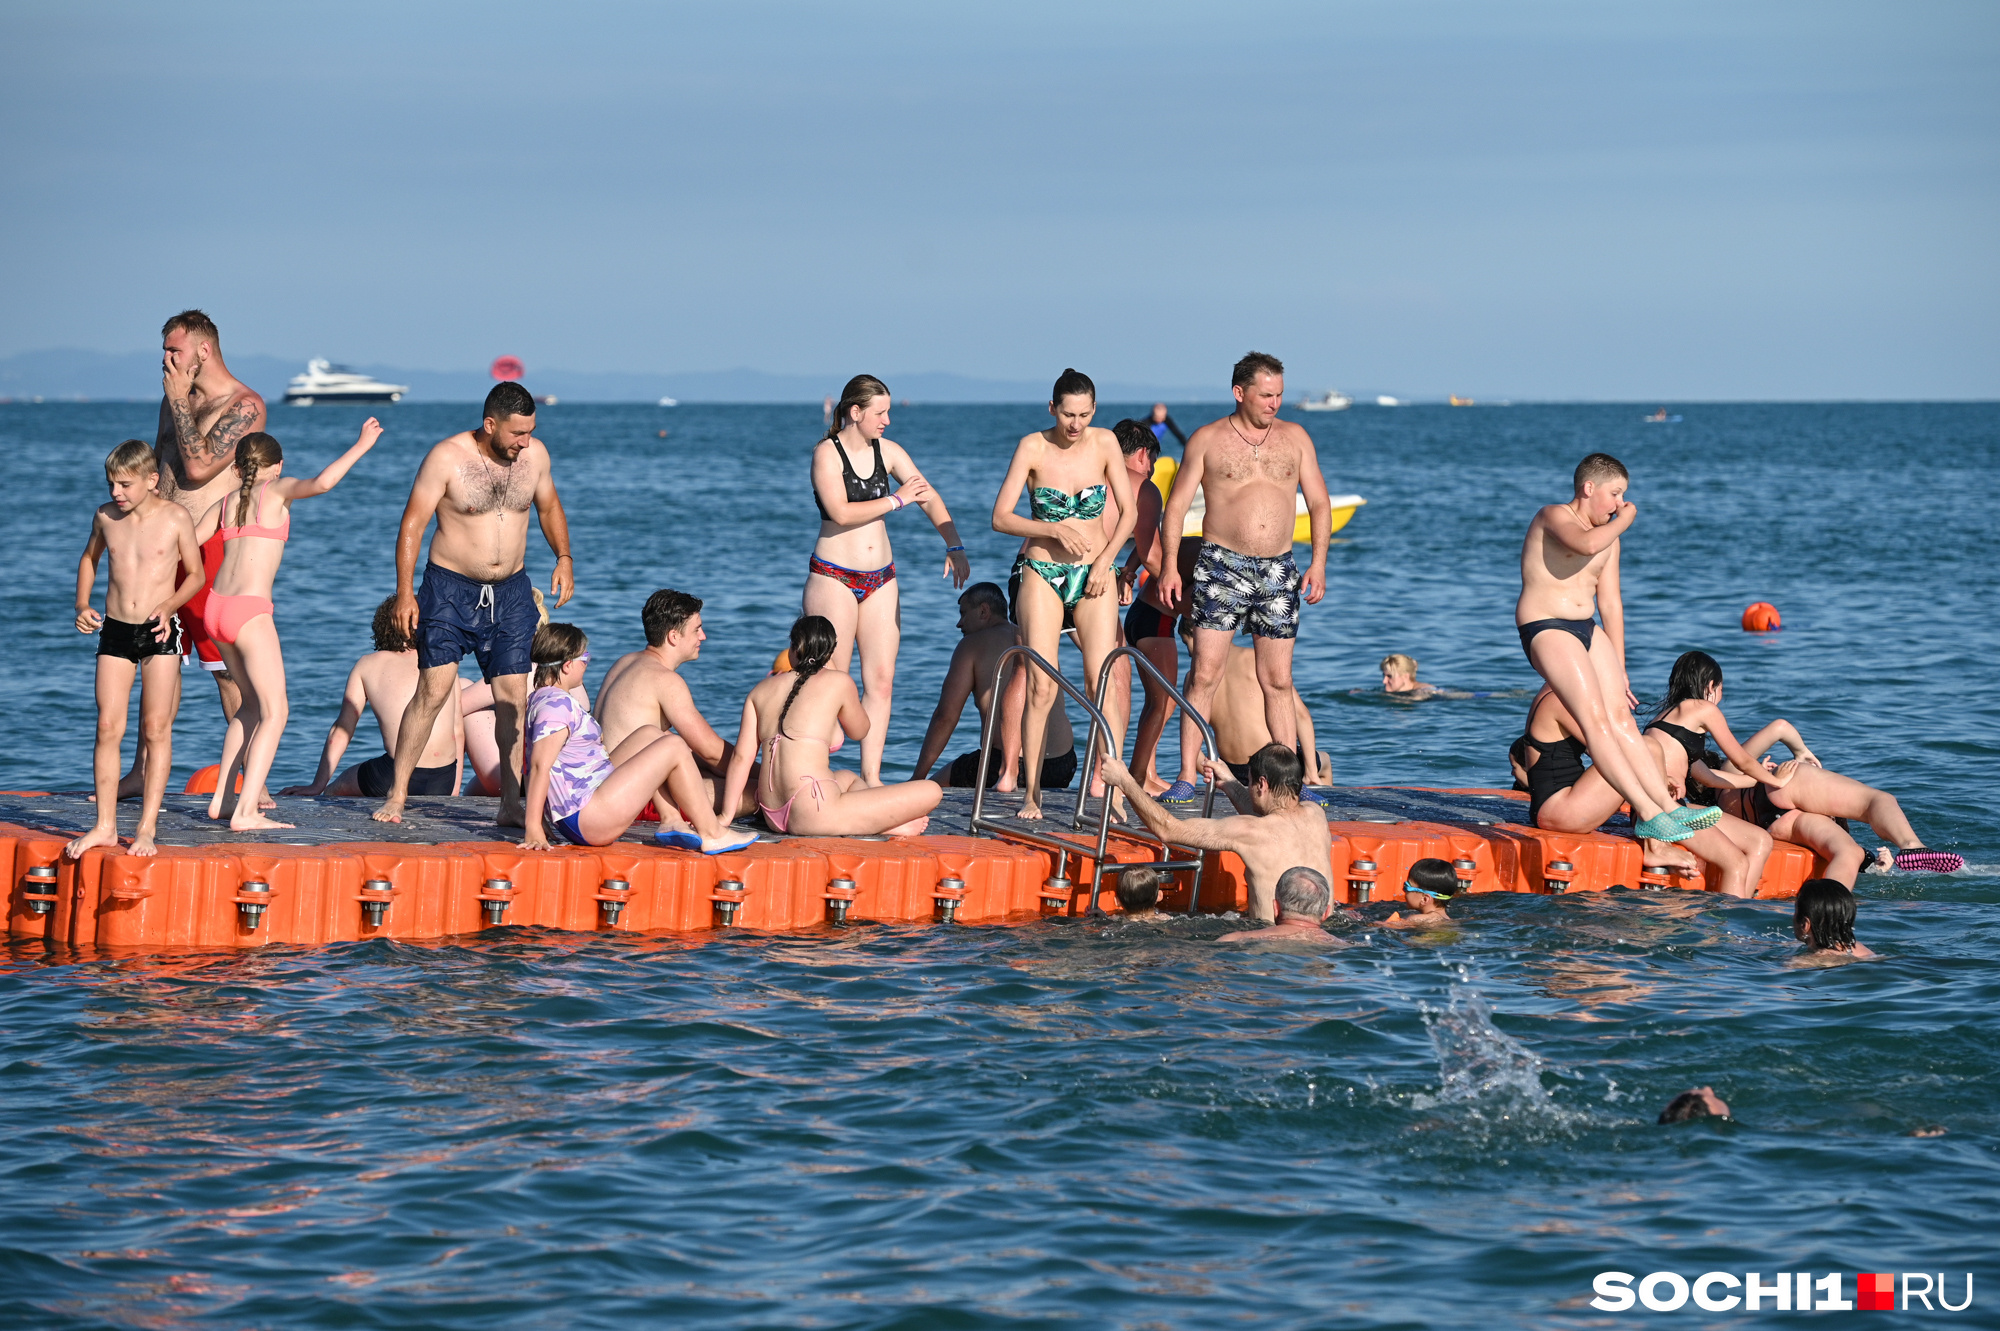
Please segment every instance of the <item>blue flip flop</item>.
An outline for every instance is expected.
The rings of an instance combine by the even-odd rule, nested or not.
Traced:
[[[1677,822],[1691,831],[1703,830],[1713,826],[1720,821],[1723,812],[1715,806],[1676,806],[1667,811]]]
[[[701,838],[696,834],[690,831],[664,829],[656,832],[654,839],[660,844],[672,848],[696,851],[701,851]]]
[[[1634,825],[1634,835],[1640,838],[1672,843],[1686,840],[1693,833],[1668,811],[1663,812]]]
[[[734,852],[745,849],[759,840],[759,834],[751,833],[743,840],[712,850],[702,852],[711,856]],[[696,838],[697,848],[700,840]]]

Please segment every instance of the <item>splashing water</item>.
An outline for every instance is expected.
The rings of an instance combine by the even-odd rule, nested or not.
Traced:
[[[1577,1116],[1555,1104],[1543,1083],[1544,1060],[1494,1025],[1490,1006],[1470,984],[1453,983],[1447,1006],[1441,1010],[1423,1004],[1420,1010],[1438,1061],[1441,1081],[1435,1096],[1420,1094],[1412,1100],[1417,1109],[1452,1108],[1454,1118],[1489,1126],[1526,1121],[1567,1127]]]

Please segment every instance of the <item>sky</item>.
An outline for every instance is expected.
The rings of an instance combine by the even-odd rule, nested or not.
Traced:
[[[194,304],[216,317],[227,351],[440,369],[482,366],[502,352],[563,370],[953,373],[1040,382],[1072,364],[1104,380],[1217,386],[1250,347],[1285,358],[1289,388],[1540,399],[1996,398],[2000,380],[2000,4],[1957,3],[1316,0],[1312,3],[702,4],[14,4],[0,7],[0,356],[64,346],[122,353],[154,346],[165,315]]]

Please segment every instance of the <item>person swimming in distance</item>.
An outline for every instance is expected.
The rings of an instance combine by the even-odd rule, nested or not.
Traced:
[[[1412,914],[1395,913],[1380,922],[1383,927],[1402,929],[1430,929],[1442,927],[1452,923],[1445,906],[1460,890],[1453,865],[1439,858],[1423,858],[1414,862],[1409,869],[1404,887],[1406,901],[1414,909]]]
[[[1172,919],[1159,909],[1165,875],[1160,869],[1143,868],[1122,871],[1118,873],[1114,891],[1123,913],[1128,920],[1152,922]]]
[[[1419,698],[1427,697],[1439,692],[1435,686],[1418,682],[1418,662],[1408,654],[1394,653],[1383,658],[1380,664],[1383,691],[1387,693],[1409,695]]]
[[[1323,920],[1331,912],[1332,890],[1327,877],[1311,867],[1295,866],[1284,871],[1278,878],[1276,889],[1277,920],[1265,928],[1234,931],[1217,937],[1216,942],[1303,943],[1319,947],[1345,947],[1350,945],[1325,931]]]
[[[967,697],[973,700],[983,723],[988,716],[999,657],[1021,641],[1018,629],[1007,617],[1007,599],[996,583],[982,582],[969,586],[959,599],[960,613],[957,626],[962,636],[954,651],[912,775],[917,779],[928,778],[958,724]],[[986,771],[989,788],[1011,793],[1024,778],[1021,762],[1028,670],[1016,669],[1010,673],[994,735],[996,743]],[[1065,789],[1074,777],[1077,763],[1073,734],[1067,711],[1059,700],[1050,710],[1041,776],[1044,789]],[[978,779],[979,752],[976,747],[950,762],[943,785],[970,789]]]
[[[1182,446],[1186,445],[1187,437],[1171,416],[1166,403],[1154,403],[1146,425],[1155,438],[1157,446],[1163,449],[1165,433],[1171,432]]]
[[[839,638],[833,624],[821,615],[800,616],[791,629],[787,671],[771,674],[752,688],[744,704],[739,734],[725,779],[722,819],[731,821],[742,804],[752,762],[761,756],[756,799],[766,825],[778,833],[802,836],[921,835],[943,792],[936,782],[924,779],[869,787],[855,771],[833,772],[829,766],[830,737],[838,726],[851,739],[862,740],[869,734],[870,720],[850,675],[829,667]]]
[[[1682,1093],[1667,1104],[1658,1117],[1657,1124],[1664,1125],[1707,1119],[1734,1121],[1728,1106],[1709,1086],[1704,1085]]]
[[[1854,926],[1857,914],[1857,899],[1849,887],[1831,878],[1815,878],[1802,883],[1795,901],[1793,932],[1800,941],[1809,944],[1808,953],[1836,953],[1850,955],[1858,959],[1870,959],[1878,955],[1855,939]]]
[[[1715,659],[1705,652],[1689,651],[1675,661],[1667,693],[1648,732],[1668,760],[1676,756],[1669,743],[1685,754],[1690,793],[1698,786],[1718,791],[1716,807],[1767,830],[1774,838],[1806,846],[1829,862],[1828,876],[1852,886],[1865,854],[1838,819],[1864,820],[1895,852],[1884,851],[1878,865],[1911,871],[1954,872],[1964,867],[1963,856],[1927,849],[1893,795],[1824,768],[1792,724],[1781,718],[1766,725],[1741,746],[1736,744],[1721,709],[1723,673]],[[1769,765],[1759,759],[1775,743],[1782,743],[1795,757],[1785,764]],[[1720,768],[1705,761],[1707,740],[1712,738],[1728,765]]]

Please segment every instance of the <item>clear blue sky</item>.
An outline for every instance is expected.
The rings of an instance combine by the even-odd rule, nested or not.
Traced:
[[[218,318],[227,350],[440,368],[481,365],[503,350],[550,369],[930,371],[1041,380],[1072,363],[1108,380],[1219,385],[1234,357],[1254,345],[1288,360],[1293,388],[1633,399],[2000,396],[2000,6],[1992,3],[1490,3],[1047,4],[12,4],[0,10],[0,263],[7,310],[0,355],[64,345],[120,352],[152,345],[164,315],[196,303]]]

